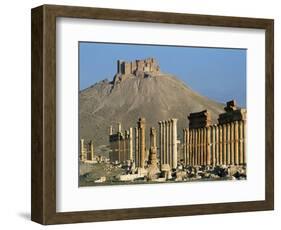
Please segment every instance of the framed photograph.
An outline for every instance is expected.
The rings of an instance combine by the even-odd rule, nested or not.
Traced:
[[[270,19],[247,18],[156,12],[50,5],[45,5],[32,9],[32,200],[31,220],[43,224],[55,224],[208,214],[267,210],[274,210],[274,77],[273,73],[274,55],[274,21]]]

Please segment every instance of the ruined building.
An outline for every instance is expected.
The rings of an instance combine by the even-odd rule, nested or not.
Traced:
[[[117,72],[113,80],[113,83],[116,84],[126,79],[126,78],[134,76],[135,77],[146,77],[152,75],[156,75],[160,73],[160,69],[159,65],[156,60],[157,59],[151,58],[147,58],[142,60],[137,60],[129,62],[124,61],[122,60],[118,60],[117,63]]]
[[[80,139],[80,160],[84,162],[90,162],[94,161],[94,148],[93,141],[91,141],[86,145],[84,141],[84,139]]]
[[[185,164],[193,166],[200,165],[244,165],[246,164],[246,109],[237,109],[235,101],[230,101],[225,108],[225,113],[220,114],[218,120],[218,124],[211,124],[211,115],[207,110],[197,113],[193,113],[188,116],[189,122],[189,128],[183,129],[183,152]]]
[[[169,119],[171,120],[160,121],[158,122],[159,126],[159,147],[160,163],[160,167],[162,170],[164,164],[165,165],[169,165],[170,169],[176,169],[177,165],[178,158],[177,149],[177,142],[178,144],[177,137],[177,119]]]
[[[111,150],[110,155],[110,161],[113,162],[117,161],[121,162],[129,160],[132,162],[135,162],[135,166],[139,168],[144,168],[145,164],[146,154],[146,146],[145,133],[146,127],[145,123],[145,118],[139,118],[137,125],[134,130],[134,136],[133,133],[133,127],[123,133],[121,129],[121,123],[118,123],[118,129],[116,133],[113,133],[113,129],[110,125],[109,136],[109,141]],[[155,144],[153,151],[157,151],[156,146],[156,141]],[[133,135],[134,137],[134,143],[133,140]],[[134,149],[134,154],[132,153]]]
[[[151,72],[158,73],[160,70],[160,68],[155,58],[147,58],[147,59],[141,60],[137,60],[130,62],[128,62],[120,60],[117,61],[117,73],[120,74],[125,74],[123,75],[130,74],[137,75],[137,72]]]
[[[110,125],[109,132],[109,140],[111,151],[109,154],[109,157],[111,162],[115,162],[116,161],[121,162],[129,160],[133,160],[133,144],[132,135],[133,129],[131,128],[122,132],[121,125],[121,123],[118,123],[118,128],[116,133],[113,133],[113,129]]]

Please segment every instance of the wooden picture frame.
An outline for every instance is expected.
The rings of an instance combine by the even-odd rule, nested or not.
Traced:
[[[32,121],[32,179],[31,195],[32,199],[31,212],[31,220],[43,224],[57,224],[83,222],[151,218],[194,215],[253,211],[274,210],[274,76],[273,72],[274,66],[274,21],[270,19],[247,18],[203,15],[172,13],[137,11],[96,8],[49,5],[44,5],[32,9]],[[104,210],[96,211],[62,212],[56,212],[56,21],[56,17],[64,17],[105,20],[158,23],[211,26],[264,29],[266,38],[265,64],[266,68],[265,79],[266,98],[265,103],[266,130],[265,137],[266,148],[265,173],[265,201],[257,201],[207,204],[185,205],[175,206],[121,209]]]

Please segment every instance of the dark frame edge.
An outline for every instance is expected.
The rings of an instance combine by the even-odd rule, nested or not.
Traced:
[[[55,18],[49,18],[48,7],[45,5],[31,9],[31,58],[32,71],[31,75],[32,81],[31,104],[32,104],[31,111],[31,161],[31,220],[38,223],[47,225],[56,213],[56,156],[56,74],[55,33]]]
[[[221,214],[238,213],[242,212],[263,211],[268,211],[272,210],[272,208],[267,201],[262,201],[237,202],[231,203],[223,203],[192,205],[172,206],[152,207],[142,208],[120,209],[113,210],[91,211],[67,212],[57,213],[50,219],[45,223],[49,225],[56,224],[84,223],[89,222],[115,221],[126,220],[153,218],[177,217],[184,216],[204,215]]]
[[[31,220],[43,224],[44,222],[44,197],[43,176],[44,175],[43,168],[43,36],[44,38],[43,29],[43,6],[41,6],[36,8],[32,9],[31,14],[31,135],[32,133],[31,140]]]
[[[265,131],[266,129],[265,138],[265,153],[266,151],[265,167],[266,173],[265,171],[266,179],[265,187],[266,191],[265,192],[266,202],[270,210],[274,210],[274,21],[273,19],[267,20],[267,24],[265,30],[265,62],[266,60],[265,66],[266,70],[265,71],[265,91],[266,95],[265,102]]]

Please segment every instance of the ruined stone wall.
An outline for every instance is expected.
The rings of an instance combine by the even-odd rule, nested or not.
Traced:
[[[132,133],[132,128],[131,128],[123,133],[121,129],[121,125],[119,122],[118,127],[118,132],[113,134],[112,127],[113,126],[110,127],[109,140],[111,152],[109,153],[109,157],[111,162],[116,162],[114,161],[123,162],[128,160],[132,160]]]
[[[85,139],[81,139],[80,142],[80,152],[79,157],[81,161],[94,161],[94,146],[93,141],[90,141],[87,145],[84,140]]]

